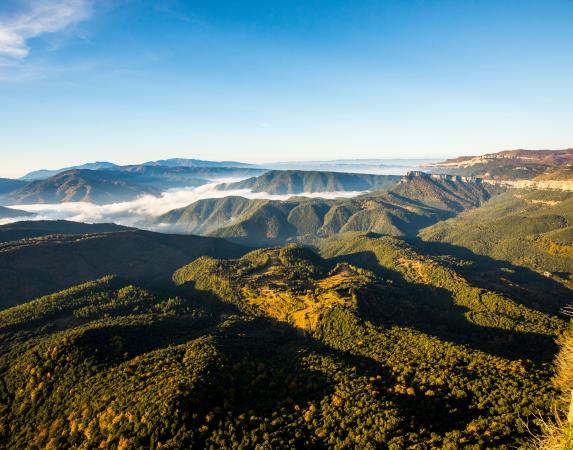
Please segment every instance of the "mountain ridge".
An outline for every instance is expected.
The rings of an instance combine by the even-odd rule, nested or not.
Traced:
[[[171,211],[155,219],[154,224],[159,226],[165,231],[206,234],[233,240],[249,245],[275,245],[305,236],[327,237],[337,233],[351,231],[369,231],[398,236],[415,235],[417,230],[443,219],[451,217],[464,209],[476,207],[489,198],[489,191],[480,183],[451,179],[435,179],[429,176],[404,177],[393,189],[366,194],[349,199],[291,198],[285,201],[269,200],[251,200],[240,197],[230,197],[200,200],[186,207]]]
[[[257,177],[253,177],[239,182],[222,184],[217,189],[224,190],[236,190],[249,189],[253,192],[264,192],[275,195],[298,194],[321,192],[364,191],[388,187],[399,181],[400,176],[384,175],[377,175],[335,172],[290,170],[271,170]]]

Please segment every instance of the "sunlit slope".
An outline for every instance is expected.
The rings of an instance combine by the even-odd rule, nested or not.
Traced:
[[[0,439],[7,448],[33,446],[91,447],[250,448],[258,445],[267,448],[406,448],[418,446],[433,448],[516,448],[528,441],[530,429],[537,430],[539,414],[549,414],[553,391],[548,382],[552,371],[545,361],[554,350],[553,338],[565,324],[531,305],[524,305],[486,289],[479,289],[463,273],[462,266],[425,255],[398,239],[363,236],[329,243],[320,251],[327,259],[299,246],[260,250],[230,261],[203,257],[175,271],[173,291],[154,292],[114,277],[106,277],[0,312],[0,366],[3,370]]]
[[[314,329],[324,313],[335,306],[365,311],[372,310],[378,320],[386,316],[391,321],[403,320],[432,332],[441,329],[453,333],[470,332],[496,335],[497,340],[504,334],[509,344],[523,332],[532,336],[559,331],[562,321],[552,317],[567,300],[568,291],[558,284],[545,280],[538,289],[532,287],[536,281],[520,283],[520,273],[512,277],[511,269],[507,268],[507,284],[514,284],[516,293],[521,289],[531,289],[530,295],[514,298],[503,292],[507,286],[496,284],[496,272],[482,272],[481,283],[467,275],[469,262],[460,262],[425,254],[400,240],[388,237],[378,238],[362,235],[351,235],[323,241],[320,246],[321,253],[330,260],[323,260],[309,250],[298,246],[254,251],[235,261],[200,258],[175,272],[174,281],[178,284],[192,283],[195,289],[211,292],[248,312],[259,311],[276,319],[308,331]],[[504,331],[496,334],[495,329]]]
[[[511,190],[503,194],[493,198],[480,208],[466,212],[455,218],[434,225],[421,231],[419,236],[428,241],[438,241],[468,248],[477,253],[508,261],[544,272],[551,272],[553,276],[569,282],[569,274],[573,273],[573,193],[545,191]]]

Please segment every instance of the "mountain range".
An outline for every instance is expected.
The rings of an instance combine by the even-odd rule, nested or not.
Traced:
[[[175,158],[161,160],[151,161],[136,165],[137,166],[177,167],[213,167],[236,168],[241,168],[256,167],[250,164],[230,161],[222,162],[208,161],[195,159]],[[51,170],[44,169],[31,172],[21,177],[20,180],[28,181],[48,178],[63,172],[71,170],[98,170],[103,169],[107,170],[114,169],[121,169],[126,166],[122,166],[109,162],[108,161],[88,163],[80,165]]]
[[[236,178],[262,173],[261,169],[216,167],[182,167],[138,165],[95,170],[89,169],[70,169],[48,177],[26,182],[19,180],[8,180],[15,183],[0,183],[0,201],[7,205],[42,203],[87,202],[98,204],[106,204],[132,200],[143,195],[159,196],[164,191],[175,188],[186,188],[200,186],[221,178]]]
[[[433,177],[421,173],[405,176],[397,185],[394,178],[390,178],[395,186],[385,191],[376,192],[348,199],[344,198],[330,200],[324,199],[292,198],[287,201],[261,200],[251,200],[240,197],[229,197],[201,200],[186,207],[169,212],[157,218],[155,223],[161,230],[218,236],[248,245],[276,245],[298,238],[325,237],[350,231],[374,232],[396,236],[415,235],[418,229],[449,217],[464,209],[480,205],[491,196],[486,186],[476,181],[464,182],[447,176]]]
[[[565,416],[570,409],[573,264],[573,192],[556,189],[518,189],[489,176],[475,177],[473,171],[449,174],[412,171],[398,178],[314,171],[269,171],[251,167],[170,166],[161,163],[96,169],[72,169],[41,180],[6,184],[11,200],[109,202],[109,196],[131,198],[144,190],[150,197],[180,184],[194,183],[223,198],[205,198],[146,220],[159,233],[111,223],[91,224],[33,219],[0,226],[0,447],[5,448],[494,448],[537,448],[532,435],[540,442],[565,441],[571,427]],[[554,172],[568,170],[568,164],[540,155],[531,156]],[[242,171],[244,183],[213,186],[231,171]],[[500,163],[509,179],[526,166]],[[339,190],[368,191],[359,195],[335,198]],[[236,189],[246,189],[253,198],[234,196]],[[551,363],[559,343],[561,347],[555,369]],[[307,190],[329,198],[303,197]]]

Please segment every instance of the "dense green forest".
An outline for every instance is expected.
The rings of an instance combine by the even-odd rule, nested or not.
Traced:
[[[551,272],[553,276],[568,284],[572,280],[568,279],[573,270],[573,193],[557,191],[523,190],[512,190],[494,197],[482,207],[465,212],[454,218],[436,224],[421,231],[420,235],[424,240],[445,243],[469,249],[476,253],[526,266],[540,272]]]
[[[2,386],[1,440],[6,447],[215,448],[286,448],[290,447],[353,448],[511,448],[529,441],[529,429],[539,429],[541,413],[546,415],[556,394],[549,382],[556,337],[566,329],[566,323],[552,314],[559,304],[554,295],[563,287],[544,278],[545,285],[536,286],[538,279],[506,264],[508,282],[533,291],[531,297],[521,301],[488,287],[497,281],[490,268],[479,282],[467,276],[467,266],[481,262],[437,257],[396,238],[361,235],[343,236],[324,242],[317,252],[295,245],[273,249],[255,250],[238,259],[216,259],[205,255],[173,272],[171,285],[148,290],[113,275],[85,283],[0,312]]]

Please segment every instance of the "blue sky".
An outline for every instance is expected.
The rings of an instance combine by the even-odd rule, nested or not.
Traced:
[[[569,0],[344,1],[340,0],[194,1],[156,0],[3,0],[0,4],[0,176],[18,176],[31,169],[61,166],[102,159],[122,163],[170,157],[263,161],[348,158],[441,157],[482,153],[510,148],[561,148],[573,146],[573,3]]]

